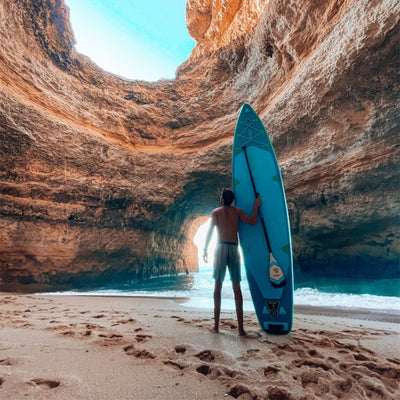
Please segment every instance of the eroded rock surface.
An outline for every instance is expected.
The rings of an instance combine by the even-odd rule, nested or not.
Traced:
[[[0,257],[2,290],[32,290],[73,287],[197,269],[197,252],[191,240],[197,217],[208,214],[217,204],[219,189],[230,184],[231,143],[238,110],[244,102],[250,103],[263,119],[281,165],[289,203],[296,267],[343,275],[392,276],[398,275],[399,233],[398,221],[399,203],[399,26],[400,4],[394,1],[342,0],[311,1],[263,0],[253,1],[187,0],[187,27],[197,43],[189,60],[178,68],[176,79],[152,83],[126,80],[104,72],[74,49],[74,37],[69,20],[69,11],[62,0],[9,0],[0,2]]]

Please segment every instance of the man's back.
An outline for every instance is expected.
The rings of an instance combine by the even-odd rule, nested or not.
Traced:
[[[238,223],[240,215],[240,211],[238,208],[230,206],[223,206],[216,209],[212,212],[212,222],[217,228],[219,238],[219,242],[232,242],[237,243],[238,241],[237,237],[238,227]]]

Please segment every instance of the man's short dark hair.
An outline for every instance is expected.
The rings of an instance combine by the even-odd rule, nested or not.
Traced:
[[[224,205],[229,206],[231,205],[234,199],[234,193],[230,190],[224,189],[221,196],[222,196],[224,203]]]

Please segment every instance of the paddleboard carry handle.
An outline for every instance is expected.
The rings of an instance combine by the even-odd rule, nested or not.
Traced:
[[[274,256],[272,252],[270,243],[266,228],[265,222],[263,217],[259,211],[259,214],[262,226],[270,256],[269,265],[269,278],[270,282],[274,287],[278,288],[282,287],[287,283],[282,270]],[[245,145],[241,148],[243,149],[252,185],[253,190],[256,197],[259,196],[259,192],[257,192],[247,153]]]

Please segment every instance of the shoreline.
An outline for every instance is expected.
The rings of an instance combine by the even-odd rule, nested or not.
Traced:
[[[322,315],[345,318],[354,318],[362,320],[368,320],[400,324],[400,311],[389,309],[378,309],[330,306],[298,305],[294,305],[294,314],[311,315]],[[173,301],[184,306],[185,306],[184,302],[190,302],[192,298],[188,296],[177,296],[135,295],[115,295],[91,294],[71,294],[67,295],[61,294],[50,294],[34,293],[35,296],[47,296],[54,297],[63,296],[70,297],[68,296],[86,297],[117,298],[152,299]],[[187,306],[196,310],[210,311],[214,307],[205,307]],[[246,311],[245,309],[244,313],[256,313],[253,311]],[[26,294],[12,293],[15,295],[24,295]],[[231,310],[224,310],[227,311],[234,311],[233,309]]]
[[[244,338],[238,337],[235,311],[222,311],[220,334],[210,333],[213,322],[212,310],[188,307],[181,303],[187,298],[173,298],[141,296],[109,296],[21,294],[2,292],[0,296],[0,397],[18,400],[28,397],[35,399],[110,399],[171,400],[204,399],[215,400],[223,398],[241,400],[339,398],[353,400],[368,398],[397,399],[400,394],[400,323],[382,319],[388,315],[372,312],[343,312],[335,308],[295,306],[293,331],[287,335],[269,335],[260,330],[254,312],[245,312],[244,323],[249,335]]]

